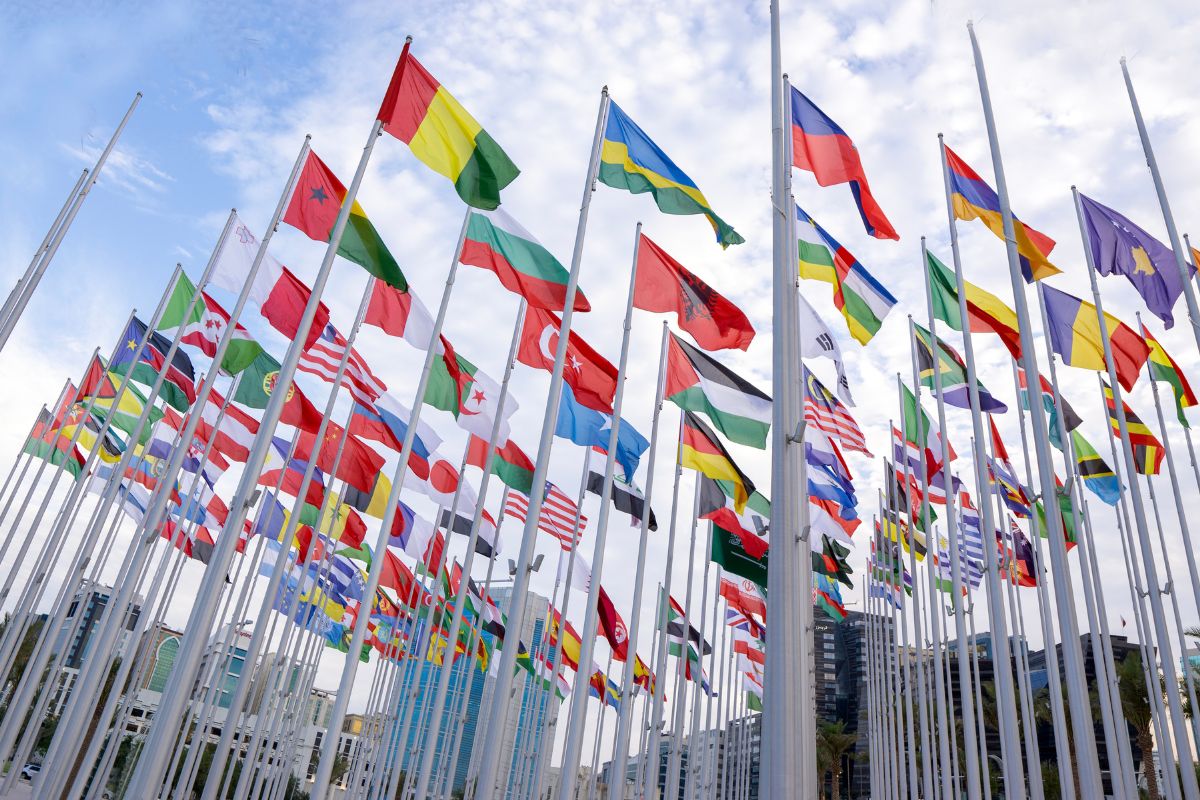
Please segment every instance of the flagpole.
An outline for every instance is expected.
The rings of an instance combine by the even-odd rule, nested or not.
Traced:
[[[990,777],[991,767],[989,763],[986,730],[983,713],[982,698],[983,694],[981,690],[974,696],[975,715],[978,726],[978,739],[982,756],[980,760],[981,774],[981,782],[984,793],[985,800],[992,800]],[[979,662],[979,654],[977,646],[977,634],[975,625],[974,602],[972,602],[969,617],[970,644],[968,657],[972,665],[975,685],[983,686]]]
[[[913,734],[912,709],[907,690],[912,684],[911,677],[902,684],[902,670],[901,663],[902,647],[897,636],[896,617],[901,619],[901,635],[907,641],[907,626],[904,609],[894,606],[890,609],[891,627],[888,633],[887,647],[890,652],[887,666],[891,677],[893,697],[897,699],[893,720],[895,750],[894,774],[898,779],[898,799],[907,795],[918,796],[915,764],[917,741]],[[903,771],[907,753],[909,773]],[[906,675],[912,674],[905,661]],[[903,581],[901,565],[901,574],[898,578],[902,586]],[[903,729],[907,723],[908,730]]]
[[[936,705],[938,733],[937,738],[942,767],[939,771],[943,796],[948,797],[952,795],[949,745],[946,734],[949,728],[946,712],[947,693],[943,674],[939,666],[933,669],[933,701]],[[926,432],[918,432],[918,439],[922,440],[920,451],[921,479],[923,501],[921,510],[927,543],[927,559],[931,550],[936,560],[938,549],[938,537],[933,533],[929,505],[929,466],[927,462],[927,451],[923,443]],[[929,614],[933,642],[940,643],[941,636],[940,606],[937,600],[937,590],[932,581],[932,559],[925,564],[928,568]],[[915,399],[920,412],[920,384],[915,347],[915,337],[912,316],[908,315],[910,354]],[[940,385],[940,349],[935,339],[931,344],[933,350],[935,379]],[[951,507],[952,481],[946,481],[947,509]],[[944,429],[939,429],[944,449],[947,441],[947,434]],[[943,468],[948,470],[948,459],[944,459]],[[918,416],[918,429],[920,425],[922,411]],[[915,557],[914,553],[914,574],[915,578]],[[927,796],[933,795],[927,789]],[[931,712],[931,724],[934,716]]]
[[[651,429],[644,498],[643,518],[640,527],[638,553],[634,577],[634,591],[632,609],[628,626],[628,648],[631,658],[626,660],[623,673],[614,743],[614,762],[619,758],[622,764],[621,787],[624,788],[625,764],[628,758],[633,700],[632,692],[634,668],[637,661],[637,650],[640,628],[643,583],[644,583],[650,512],[656,462],[659,423],[664,397],[665,374],[669,334],[668,323],[664,321],[662,327],[658,376],[656,382],[656,395],[652,415]],[[601,503],[611,503],[611,498],[603,497]]]
[[[689,747],[688,754],[688,775],[685,781],[685,800],[695,800],[698,777],[698,761],[695,753],[699,732],[700,696],[703,692],[704,631],[707,626],[709,580],[712,552],[712,537],[710,528],[709,535],[705,536],[705,556],[701,587],[700,620],[699,631],[701,640],[697,647],[697,657],[696,668],[700,671],[696,678],[696,687],[692,694],[692,705],[690,717]]]
[[[699,482],[697,479],[694,494],[689,551],[687,561],[687,575],[684,604],[684,640],[676,664],[675,700],[673,706],[672,734],[669,743],[669,753],[664,800],[679,800],[684,716],[686,709],[686,700],[689,690],[686,677],[691,626],[691,596],[694,574],[694,560],[698,522],[699,494]],[[670,598],[668,594],[664,608],[670,609]],[[670,616],[668,611],[663,618]]]
[[[710,761],[715,757],[716,745],[713,740],[712,719],[713,693],[717,694],[719,704],[720,694],[724,690],[720,678],[715,682],[716,691],[713,690],[713,677],[719,673],[716,665],[718,630],[721,616],[718,612],[719,605],[718,601],[719,595],[714,596],[712,626],[711,632],[712,640],[709,663],[709,673],[710,691],[706,693],[704,731],[705,735],[705,748],[700,770],[699,769],[701,782],[697,791],[693,793],[693,799],[707,797],[710,783],[709,769]],[[722,642],[722,672],[724,665],[724,642]],[[718,708],[718,720],[720,712]]]
[[[60,227],[69,210],[84,184],[89,173],[89,169],[84,168],[42,241],[35,252],[28,266],[11,290],[0,309],[0,321],[6,320],[12,312],[14,306],[34,272],[37,265],[46,251],[55,234]]]
[[[891,625],[891,632],[895,630],[894,620],[897,598],[902,595],[898,588],[894,596],[889,588],[890,601],[886,608],[877,608],[881,612],[876,627],[877,661],[876,667],[879,683],[879,695],[883,700],[884,764],[889,792],[894,800],[898,800],[908,793],[907,787],[910,774],[901,763],[901,754],[898,718],[902,710],[900,703],[904,696],[895,690],[896,673],[892,666],[894,653],[891,647],[889,631],[885,629],[885,622]],[[889,571],[895,573],[894,551],[889,547],[884,555],[886,536],[878,536],[877,541],[877,559],[881,558]],[[881,490],[877,497],[881,525],[887,523],[884,495]],[[911,776],[915,795],[917,782],[914,761]]]
[[[599,168],[600,150],[608,109],[608,92],[605,86],[601,94],[596,126],[586,175],[555,357],[541,432],[525,526],[523,531],[511,601],[512,611],[510,622],[514,630],[520,630],[524,622],[524,604],[528,589],[530,571],[549,462],[563,379],[563,367],[566,356],[581,263],[591,198]],[[493,696],[488,728],[484,739],[485,747],[480,759],[477,794],[480,800],[492,800],[497,789],[496,782],[508,708],[507,697],[511,688],[517,653],[515,647],[505,647],[502,652]]]
[[[713,659],[710,669],[716,669],[716,655],[715,642],[718,637],[717,631],[720,630],[721,653],[719,670],[716,717],[720,732],[712,746],[711,756],[706,756],[705,767],[706,789],[703,794],[703,798],[715,800],[715,794],[719,764],[718,757],[724,737],[724,715],[728,709],[724,701],[729,690],[726,681],[726,668],[729,655],[728,646],[729,631],[727,622],[721,623],[723,615],[715,611],[713,628],[714,644]],[[710,730],[710,720],[706,712],[705,730]],[[728,603],[723,606],[728,612]]]
[[[557,674],[562,668],[562,656],[567,613],[569,609],[576,550],[581,544],[581,535],[582,507],[585,499],[589,475],[592,448],[588,447],[585,452],[576,502],[576,508],[572,528],[572,544],[568,554],[566,575],[563,584],[562,607],[556,610],[559,616],[559,628],[554,647],[552,663]],[[542,729],[539,741],[548,741],[552,729],[558,722],[558,713],[552,720],[549,711],[549,704],[554,702],[553,688],[547,692],[543,703],[544,709],[540,722]],[[552,757],[552,747],[546,747],[539,752],[535,785],[535,790],[539,798],[546,765]],[[557,587],[554,601],[557,602]],[[607,502],[603,497],[601,502]]]
[[[651,664],[648,668],[651,672],[649,683],[648,694],[643,700],[642,716],[633,786],[635,797],[644,799],[646,795],[644,775],[647,768],[651,721],[651,713],[657,693],[657,682],[658,676],[655,672],[655,655],[658,650],[659,629],[656,623],[651,629]],[[661,581],[656,585],[656,596],[661,601]],[[622,800],[628,787],[622,783]]]
[[[589,586],[581,640],[579,663],[581,668],[588,669],[593,659],[595,640],[598,624],[598,602],[603,572],[608,525],[613,504],[610,497],[612,492],[627,370],[634,298],[642,225],[639,221],[635,228],[633,253],[629,277],[629,283],[611,424],[592,563],[592,579]],[[567,731],[560,771],[560,777],[557,794],[559,800],[571,800],[574,794],[580,761],[586,711],[587,691],[576,691],[571,694]],[[648,524],[649,513],[646,513],[643,528]],[[627,662],[626,673],[632,669]]]
[[[10,293],[4,304],[3,315],[0,319],[0,351],[2,351],[21,316],[49,266],[84,201],[99,178],[100,173],[142,97],[142,93],[138,91],[110,139],[98,157],[90,173],[90,180],[86,169],[81,177],[65,214],[61,212],[56,226],[52,226],[54,233],[48,242],[44,242],[39,260],[35,255],[35,261]]]
[[[941,440],[942,471],[946,497],[948,548],[950,552],[952,587],[955,596],[954,611],[955,635],[961,647],[957,661],[960,707],[963,720],[964,746],[967,776],[966,785],[968,800],[980,800],[979,766],[975,738],[974,710],[971,701],[973,689],[969,665],[963,657],[962,648],[966,642],[966,625],[962,605],[963,580],[961,558],[958,544],[962,537],[956,514],[957,498],[950,466],[951,459],[939,356],[936,352],[934,358],[934,391],[938,412],[939,429],[942,433]],[[922,265],[925,270],[925,295],[928,323],[934,350],[938,349],[937,330],[928,271],[928,255],[925,236],[921,236]],[[969,336],[969,326],[965,326],[963,337]]]
[[[447,639],[451,643],[456,642],[463,618],[469,577],[471,572],[487,491],[492,473],[491,462],[497,448],[496,443],[504,417],[502,410],[506,399],[528,301],[522,298],[519,304],[497,403],[497,410],[487,445],[479,491],[479,498],[475,511],[462,568],[463,578],[458,589]],[[415,792],[415,797],[426,798],[433,767],[434,745],[439,735],[448,691],[453,659],[443,659],[433,700],[429,727],[426,737],[426,746],[420,763]]]
[[[1120,65],[1148,168],[1151,175],[1178,270],[1193,332],[1198,350],[1200,350],[1200,312],[1187,261],[1166,193],[1165,187],[1149,137],[1148,132],[1132,82],[1125,57],[1121,57]]]
[[[653,709],[648,750],[643,797],[653,797],[656,792],[660,744],[663,732],[667,649],[667,613],[662,608],[663,598],[669,598],[671,590],[681,475],[682,417],[681,412],[676,441],[676,453],[669,529],[663,581],[657,600],[659,607],[656,612],[656,626],[657,650],[652,668],[654,674]]]
[[[1130,478],[1134,516],[1147,582],[1151,588],[1149,598],[1159,645],[1160,657],[1165,678],[1167,701],[1176,748],[1181,755],[1190,751],[1176,672],[1174,656],[1161,595],[1159,591],[1160,583],[1149,534],[1142,497],[1136,486],[1136,471],[1121,391],[1096,277],[1096,267],[1085,227],[1077,189],[1073,186],[1072,191],[1082,237],[1113,401],[1113,413],[1117,419],[1126,471]],[[1188,800],[1200,799],[1200,791],[1194,771],[1184,769],[1182,773],[1183,796]]]

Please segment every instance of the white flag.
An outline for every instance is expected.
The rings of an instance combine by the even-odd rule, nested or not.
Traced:
[[[805,299],[802,295],[798,295],[799,325],[803,358],[827,357],[834,361],[837,377],[837,395],[847,406],[854,406],[844,368],[840,347],[836,339],[825,323]]]
[[[590,589],[592,575],[590,566],[581,553],[576,552],[574,562],[571,566],[570,585],[574,588],[587,593]],[[560,551],[558,565],[558,582],[566,581],[569,556],[566,551]]]

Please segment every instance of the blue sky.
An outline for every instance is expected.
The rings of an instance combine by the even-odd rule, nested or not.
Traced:
[[[348,183],[405,33],[415,34],[414,52],[505,148],[524,172],[505,194],[505,206],[565,262],[569,258],[587,152],[601,85],[693,177],[720,215],[746,235],[747,244],[721,252],[703,219],[660,216],[648,200],[599,187],[594,198],[581,282],[595,305],[578,330],[615,362],[633,226],[640,218],[654,239],[746,310],[760,334],[748,352],[720,356],[759,386],[770,388],[769,60],[765,3],[721,3],[676,8],[637,2],[554,4],[520,1],[440,4],[162,4],[149,8],[62,3],[51,12],[17,10],[0,36],[0,102],[9,112],[0,133],[0,276],[8,286],[24,267],[77,175],[104,143],[137,89],[146,96],[0,361],[6,375],[21,377],[0,396],[0,467],[8,463],[35,412],[98,344],[107,349],[132,305],[148,314],[177,260],[196,278],[231,206],[261,235],[305,132],[322,158]],[[1081,296],[1089,290],[1068,190],[1071,183],[1166,238],[1116,63],[1128,54],[1181,230],[1200,214],[1194,103],[1200,84],[1193,44],[1200,26],[1188,4],[1163,2],[1136,11],[1118,2],[1060,8],[1039,4],[938,3],[850,0],[830,9],[784,2],[784,63],[794,82],[848,131],[858,145],[876,196],[903,237],[898,244],[867,238],[845,187],[818,188],[807,174],[795,173],[796,199],[901,300],[876,341],[861,349],[848,337],[823,284],[805,283],[801,289],[843,342],[862,425],[876,454],[886,453],[896,370],[910,375],[903,315],[924,316],[918,237],[948,261],[948,238],[936,146],[938,132],[987,179],[993,177],[964,24],[974,16],[985,52],[1013,202],[1020,216],[1060,242],[1052,258],[1066,273],[1051,283]],[[462,213],[449,183],[416,162],[403,144],[385,136],[379,143],[359,198],[427,305],[435,307]],[[499,376],[516,305],[486,274],[463,271],[447,329],[461,352]],[[658,316],[636,318],[626,418],[647,433],[656,365]],[[977,223],[960,226],[967,277],[1010,298],[1002,245]],[[368,329],[360,347],[400,400],[409,403],[419,361],[411,348]],[[519,367],[514,380],[521,446],[533,452],[547,385],[545,375]],[[1085,432],[1108,458],[1094,375],[1060,367],[1066,395],[1087,421]],[[605,585],[628,614],[633,534],[619,524],[610,530]],[[348,329],[365,276],[341,261],[326,296],[339,326]],[[306,280],[314,276],[323,248],[281,226],[274,253]],[[975,338],[981,376],[992,391],[1015,406],[1007,359],[996,342]],[[1152,328],[1193,379],[1200,373],[1181,302],[1173,331]],[[1123,587],[1123,570],[1110,513],[1096,522],[1103,576]],[[1122,279],[1102,279],[1106,308],[1129,322],[1143,304]],[[550,478],[573,493],[582,453],[559,442]],[[877,469],[855,460],[864,517],[874,501]],[[734,448],[747,471],[766,486],[769,460],[760,452]],[[969,419],[952,410],[949,430],[961,454],[968,450]],[[671,470],[662,456],[654,505],[665,519]],[[432,416],[456,459],[464,439],[444,414]],[[1129,617],[1129,595],[1115,589],[1107,599],[1111,623]],[[285,343],[252,314],[246,324],[281,356]],[[1154,419],[1146,382],[1129,399],[1144,419]],[[1021,469],[1015,417],[999,421]],[[515,556],[519,528],[505,525],[505,556]],[[333,685],[338,662],[326,657],[321,685]],[[651,564],[662,565],[666,539],[651,545]],[[535,578],[535,588],[549,595],[553,569]],[[1186,501],[1196,507],[1195,482],[1184,473]],[[1197,610],[1187,598],[1182,616],[1194,622]]]

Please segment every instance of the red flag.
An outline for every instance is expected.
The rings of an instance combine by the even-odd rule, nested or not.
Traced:
[[[755,334],[751,323],[740,308],[710,287],[642,233],[639,245],[633,303],[636,308],[653,312],[675,312],[679,326],[690,334],[701,348],[709,351],[731,348],[747,349]]]
[[[613,652],[613,659],[620,661],[626,661],[628,652],[628,634],[626,626],[613,604],[606,591],[600,586],[597,605],[600,629],[607,640]]]
[[[332,471],[341,441],[345,435],[344,447],[335,475],[357,489],[369,494],[373,490],[376,477],[384,465],[384,459],[370,447],[352,435],[347,435],[341,426],[330,421],[316,457],[317,467],[327,474]],[[295,458],[306,461],[311,459],[315,445],[315,434],[304,430],[299,437]]]
[[[571,388],[577,401],[591,409],[611,414],[616,387],[617,369],[579,336],[571,331],[563,373],[564,379]],[[548,371],[552,371],[562,323],[558,316],[552,312],[530,306],[525,316],[517,358],[523,364]]]

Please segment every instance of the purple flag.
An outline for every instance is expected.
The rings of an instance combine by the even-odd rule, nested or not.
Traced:
[[[1172,310],[1183,289],[1174,252],[1121,214],[1081,194],[1080,199],[1096,270],[1103,275],[1122,274],[1129,280],[1144,300],[1149,311],[1159,318],[1168,329],[1174,323]],[[1196,270],[1189,263],[1189,275],[1194,275]]]

